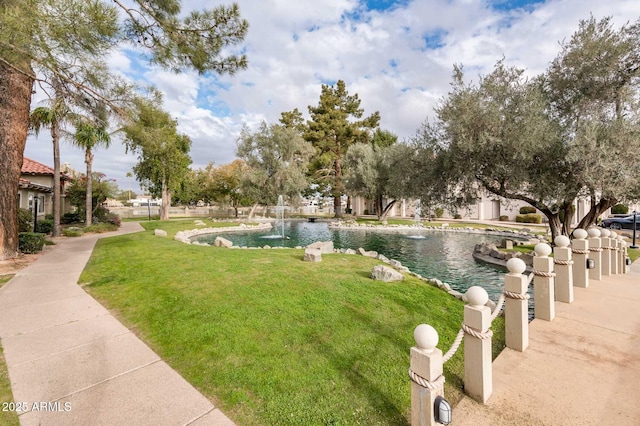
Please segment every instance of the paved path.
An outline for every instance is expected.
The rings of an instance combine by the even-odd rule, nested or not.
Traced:
[[[0,336],[6,360],[15,402],[24,404],[29,410],[18,415],[22,426],[35,425],[215,425],[226,426],[235,425],[228,418],[80,287],[77,282],[98,238],[111,235],[141,231],[139,223],[123,223],[118,232],[105,235],[93,235],[63,240],[34,263],[20,272],[0,289]]]
[[[504,350],[493,363],[493,394],[485,406],[465,397],[453,411],[453,425],[597,425],[640,426],[640,261],[633,264],[629,274],[604,277],[601,281],[591,280],[589,288],[574,288],[575,300],[573,304],[556,303],[556,317],[551,323],[536,319],[530,323],[530,347],[522,353],[508,349]]]

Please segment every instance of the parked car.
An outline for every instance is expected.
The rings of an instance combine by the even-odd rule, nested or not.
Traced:
[[[626,229],[633,229],[634,214],[620,217],[612,217],[602,220],[602,226],[608,228],[615,230]],[[640,230],[640,213],[635,214],[636,218],[636,230]]]

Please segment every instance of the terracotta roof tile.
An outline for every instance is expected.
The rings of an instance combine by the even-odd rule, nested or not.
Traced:
[[[43,164],[23,156],[23,163],[21,173],[25,174],[38,175],[53,175],[55,170]]]

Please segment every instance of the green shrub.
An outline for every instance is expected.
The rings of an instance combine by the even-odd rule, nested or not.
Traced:
[[[462,215],[458,213],[454,215],[454,219],[462,219]]]
[[[36,226],[36,230],[38,233],[47,234],[51,233],[53,229],[53,220],[46,219],[42,219],[37,222]]]
[[[19,241],[18,248],[20,252],[29,254],[34,253],[40,252],[43,248],[45,243],[45,235],[40,233],[26,232],[20,232],[19,235]]]
[[[121,223],[121,219],[117,214],[109,212],[110,213],[107,213],[103,221],[101,222],[107,223],[120,227]]]
[[[18,223],[19,221],[18,230],[20,232],[29,232],[33,230],[33,221],[32,223],[33,216],[30,211],[26,209],[20,208],[18,214]]]
[[[439,207],[435,209],[435,214],[437,218],[442,218],[444,213],[444,209],[440,207]]]
[[[79,222],[79,214],[77,213],[66,213],[62,215],[61,219],[61,223],[64,224],[69,224]]]
[[[629,210],[628,206],[621,204],[617,204],[611,208],[611,213],[614,214],[627,214]]]
[[[539,224],[542,223],[542,216],[543,215],[530,213],[531,214],[525,214],[517,215],[516,218],[516,222],[523,223],[535,223]]]
[[[536,212],[536,208],[531,206],[524,206],[519,209],[519,213],[523,215],[535,213]]]
[[[69,227],[71,228],[66,228],[62,230],[62,235],[66,237],[78,237],[82,235],[84,233],[81,229],[73,227]]]
[[[509,217],[506,215],[503,215],[499,216],[499,221],[509,221]]]

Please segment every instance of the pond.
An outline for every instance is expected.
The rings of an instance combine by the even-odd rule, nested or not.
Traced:
[[[324,222],[313,223],[292,221],[284,223],[284,234],[288,239],[282,239],[282,229],[279,225],[266,232],[233,232],[197,236],[195,240],[212,244],[218,234],[233,242],[234,246],[261,247],[267,245],[274,247],[287,247],[306,246],[317,241],[333,241],[335,249],[357,249],[361,247],[368,251],[376,251],[391,259],[396,259],[411,270],[426,278],[436,278],[451,285],[453,289],[463,292],[471,286],[476,285],[484,287],[495,302],[503,290],[505,271],[474,260],[472,254],[475,245],[481,243],[497,243],[505,237],[482,234],[428,230],[332,229]]]

